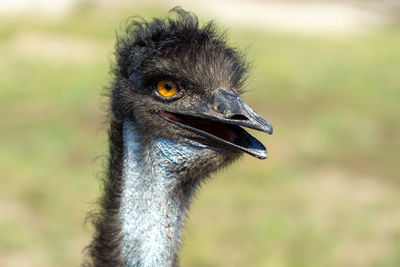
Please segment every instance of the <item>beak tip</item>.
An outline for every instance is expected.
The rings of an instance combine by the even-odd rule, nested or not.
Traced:
[[[268,123],[268,124],[265,125],[265,132],[269,134],[270,135],[274,134],[273,133],[273,126],[272,125]]]
[[[265,152],[266,153],[258,153],[254,155],[255,157],[262,160],[267,158],[268,157],[268,153],[266,149]]]

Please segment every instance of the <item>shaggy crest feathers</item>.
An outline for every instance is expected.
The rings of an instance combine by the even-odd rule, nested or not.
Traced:
[[[116,61],[113,70],[113,75],[129,79],[131,74],[140,71],[147,64],[154,60],[155,56],[171,58],[178,57],[181,59],[186,59],[187,64],[192,64],[196,61],[199,66],[204,65],[204,69],[209,69],[209,65],[215,65],[214,69],[227,69],[226,66],[229,66],[229,75],[231,78],[230,84],[234,86],[235,90],[240,93],[246,80],[249,67],[243,54],[236,49],[228,46],[225,39],[225,34],[218,34],[214,21],[210,21],[200,27],[198,19],[195,15],[180,8],[176,7],[169,12],[173,16],[163,19],[157,18],[147,21],[139,17],[133,17],[127,20],[124,33],[120,34],[117,38],[115,49],[115,55]],[[192,81],[200,74],[198,73],[188,73]],[[210,83],[215,84],[215,76],[210,77]],[[226,68],[221,68],[220,65],[225,65]]]

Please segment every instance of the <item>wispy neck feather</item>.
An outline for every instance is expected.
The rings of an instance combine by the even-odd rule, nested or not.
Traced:
[[[183,145],[165,138],[155,139],[146,152],[139,141],[134,125],[129,121],[125,121],[123,125],[123,141],[124,145],[122,177],[123,182],[120,209],[121,228],[123,239],[121,255],[124,260],[126,266],[176,266],[176,256],[180,242],[181,230],[189,203],[196,186],[192,184],[189,188],[181,188],[179,181],[183,179],[181,170],[185,170],[195,158],[201,148],[198,144],[194,145]]]

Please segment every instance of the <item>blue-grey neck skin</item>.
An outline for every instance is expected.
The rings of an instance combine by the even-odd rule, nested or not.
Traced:
[[[205,146],[197,143],[183,145],[165,138],[155,139],[149,149],[144,153],[136,133],[134,125],[129,121],[125,121],[123,127],[124,150],[123,155],[123,185],[120,212],[122,225],[123,243],[121,252],[127,266],[175,266],[176,254],[179,248],[181,231],[188,206],[196,186],[192,186],[191,190],[183,192],[177,191],[177,181],[181,178],[176,170],[188,167]]]

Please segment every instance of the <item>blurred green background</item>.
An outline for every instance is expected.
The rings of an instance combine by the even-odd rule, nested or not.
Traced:
[[[314,33],[278,30],[254,24],[218,20],[218,15],[187,7],[199,15],[202,21],[215,17],[223,30],[229,26],[229,43],[244,50],[254,65],[245,99],[265,118],[275,126],[273,137],[255,133],[269,149],[270,157],[263,162],[247,156],[231,167],[215,175],[201,189],[191,208],[180,256],[182,266],[308,266],[400,267],[400,188],[398,167],[400,144],[400,28],[394,24],[353,31]],[[146,18],[165,15],[174,5],[162,3],[134,4],[110,8],[87,1],[77,3],[66,14],[47,16],[34,12],[0,15],[0,266],[79,266],[83,257],[82,250],[89,243],[92,227],[84,222],[86,213],[94,208],[100,187],[100,179],[107,153],[105,109],[107,99],[102,96],[103,88],[110,82],[109,67],[116,31],[127,16],[139,14]]]

